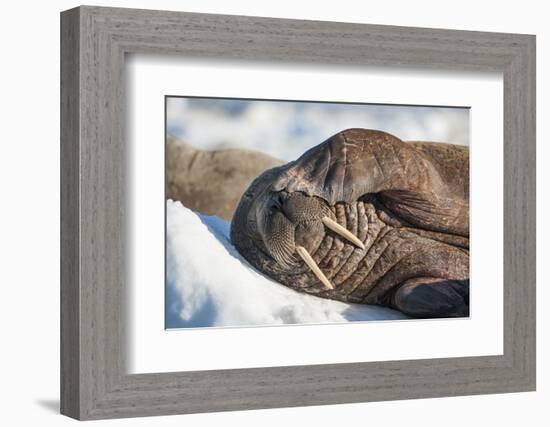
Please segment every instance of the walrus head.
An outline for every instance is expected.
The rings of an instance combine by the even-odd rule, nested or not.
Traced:
[[[352,263],[354,251],[365,256],[380,237],[380,230],[383,225],[404,229],[448,236],[453,243],[468,236],[468,176],[464,177],[464,168],[468,162],[467,155],[456,164],[452,162],[465,150],[447,145],[449,151],[434,150],[431,144],[408,144],[385,132],[363,129],[348,129],[337,134],[306,152],[298,159],[285,165],[268,170],[255,179],[243,196],[234,214],[231,226],[231,239],[236,248],[254,267],[290,287],[330,298],[353,301],[353,295],[336,276],[346,264]],[[348,268],[353,269],[357,270],[358,264]],[[320,266],[322,260],[326,265]]]

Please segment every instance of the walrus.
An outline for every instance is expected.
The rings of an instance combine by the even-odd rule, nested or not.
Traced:
[[[168,137],[166,145],[166,198],[181,202],[184,206],[206,215],[214,215],[226,220],[230,221],[243,193],[256,176],[267,169],[280,165],[285,162],[262,153],[243,149],[231,149],[201,150],[173,137]]]
[[[469,317],[469,147],[441,143],[405,142],[384,131],[355,128],[342,131],[307,151],[295,161],[268,170],[258,176],[244,193],[232,218],[230,238],[237,251],[257,270],[288,287],[320,297],[354,303],[373,304],[393,308],[415,318]]]

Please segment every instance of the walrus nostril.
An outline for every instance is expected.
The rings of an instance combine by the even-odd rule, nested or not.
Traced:
[[[325,216],[322,219],[323,224],[333,231],[363,250],[365,249],[363,242],[356,236],[344,227],[339,224],[335,221],[330,218]]]
[[[299,245],[295,247],[298,254],[308,266],[325,287],[329,289],[334,289],[334,287],[315,262],[307,250],[303,247]]]

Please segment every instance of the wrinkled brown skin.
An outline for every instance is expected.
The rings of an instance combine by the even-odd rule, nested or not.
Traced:
[[[416,318],[469,316],[469,151],[467,147],[421,142],[404,142],[385,132],[363,129],[347,129],[306,152],[296,161],[266,171],[255,180],[244,194],[233,217],[231,228],[231,240],[239,252],[259,271],[291,288],[321,297],[356,303],[374,304],[391,307]],[[326,289],[295,252],[296,244],[305,247],[334,286],[333,290]],[[360,249],[326,228],[320,221],[326,214],[355,234],[365,244],[365,250]]]

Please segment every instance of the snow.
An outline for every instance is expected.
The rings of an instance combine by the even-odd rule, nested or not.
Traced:
[[[167,328],[247,326],[314,323],[333,323],[355,321],[398,319],[406,318],[403,314],[383,307],[343,303],[296,292],[270,279],[256,271],[238,253],[229,240],[229,223],[214,216],[205,216],[187,209],[179,202],[167,200],[167,312]]]

